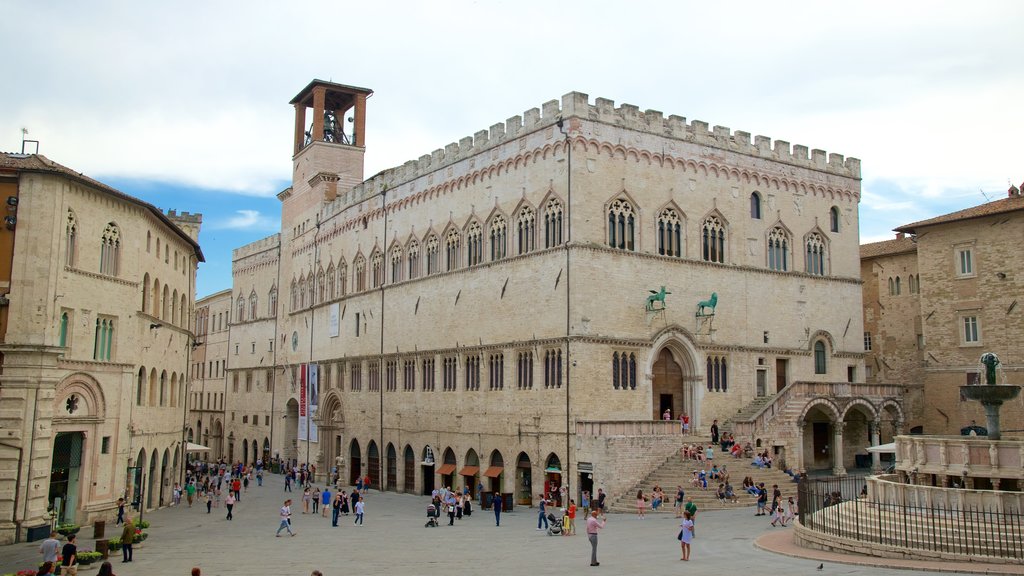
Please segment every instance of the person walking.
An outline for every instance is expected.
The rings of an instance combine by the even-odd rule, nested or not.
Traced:
[[[539,504],[538,521],[536,530],[547,530],[549,526],[547,517],[546,516],[547,500],[544,494],[539,494],[540,499]]]
[[[67,542],[63,545],[61,553],[61,572],[62,576],[77,576],[78,567],[76,534],[70,534],[67,538]]]
[[[606,511],[605,507],[606,495],[603,490],[603,488],[598,488],[597,505],[597,509],[600,511],[602,518],[606,518]]]
[[[135,527],[130,517],[126,517],[121,535],[123,563],[132,562],[133,558],[133,545],[135,537]]]
[[[332,501],[332,495],[330,491],[329,486],[325,486],[324,490],[321,493],[321,505],[322,511],[321,513],[323,517],[327,517],[327,513]]]
[[[189,482],[186,487],[186,496],[189,508],[192,507],[196,491],[196,487],[194,482]]]
[[[117,516],[115,526],[123,524],[124,520],[125,506],[125,502],[124,498],[118,498],[117,503]]]
[[[503,504],[501,496],[497,491],[492,494],[491,501],[492,509],[494,510],[496,525],[500,527],[500,518]]]
[[[342,504],[344,498],[342,493],[335,494],[332,504],[332,527],[337,527]]]
[[[695,523],[695,519],[697,514],[698,506],[693,502],[692,497],[688,497],[686,501],[684,512],[684,518],[688,516],[691,521],[691,523]],[[695,526],[691,525],[691,533],[695,534]]]
[[[290,472],[285,474],[285,478],[284,487],[284,491],[291,492],[292,492],[291,484],[292,482],[292,476]]]
[[[355,518],[354,525],[362,526],[364,519],[365,504],[363,498],[359,497],[355,505]]]
[[[290,518],[292,513],[290,508],[292,501],[291,499],[286,499],[280,510],[280,524],[275,536],[280,538],[280,533],[282,529],[287,530],[290,536],[294,537],[296,533],[291,530],[291,523]]]
[[[684,511],[683,515],[683,519],[680,525],[679,539],[681,546],[681,556],[680,560],[685,561],[689,561],[691,543],[694,536],[694,525],[689,511]]]
[[[607,520],[598,520],[599,511],[595,509],[587,520],[586,527],[587,533],[592,549],[590,566],[599,566],[600,564],[597,559],[598,535],[598,531],[606,526]]]
[[[677,485],[677,491],[674,502],[675,516],[677,518],[682,518],[682,508],[684,504],[685,498],[685,492],[681,485]]]
[[[641,488],[637,493],[636,498],[636,502],[638,514],[638,518],[644,519],[645,515],[646,502],[648,501],[646,499]]]
[[[319,487],[315,487],[311,497],[312,509],[312,513],[316,514],[321,501],[321,492]]]
[[[565,526],[562,534],[566,536],[575,535],[575,519],[577,511],[577,507],[575,502],[573,499],[569,499],[569,504],[565,516]]]
[[[58,539],[58,532],[54,531],[51,531],[50,536],[42,542],[39,548],[40,553],[43,555],[43,561],[48,562],[57,563],[58,551],[60,547],[60,543]]]
[[[225,504],[227,511],[226,520],[231,521],[233,518],[233,509],[236,499],[233,494],[229,492],[229,493],[225,500]]]
[[[234,494],[236,500],[240,500],[241,488],[241,483],[240,479],[236,476],[232,482],[231,486],[231,490]]]

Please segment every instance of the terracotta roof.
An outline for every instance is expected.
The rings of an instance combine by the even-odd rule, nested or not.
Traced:
[[[917,248],[916,243],[912,241],[910,237],[906,237],[860,245],[860,255],[861,259],[900,254],[905,253],[916,252]]]
[[[929,219],[905,225],[895,229],[897,232],[916,233],[918,228],[957,221],[959,221],[1024,210],[1024,196],[1017,196],[1002,199],[959,211]]]
[[[61,164],[55,162],[42,155],[36,154],[30,155],[0,152],[0,176],[9,175],[16,175],[20,172],[36,172],[60,175],[105,192],[115,197],[142,207],[149,211],[194,248],[199,262],[206,262],[198,242],[182,230],[160,209],[153,205],[124,193]]]

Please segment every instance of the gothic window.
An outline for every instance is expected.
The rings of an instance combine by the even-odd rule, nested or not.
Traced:
[[[366,273],[365,269],[366,265],[365,260],[360,254],[356,259],[354,263],[354,281],[353,292],[363,292],[366,288]]]
[[[443,358],[443,391],[452,391],[456,390],[456,381],[457,357],[452,356]]]
[[[529,351],[517,353],[517,389],[533,389],[533,354]]]
[[[371,270],[372,288],[377,288],[384,284],[383,255],[379,252],[374,252],[370,257]]]
[[[786,231],[780,226],[776,226],[769,232],[768,239],[768,268],[772,270],[783,271],[788,271],[788,260],[789,240]]]
[[[291,309],[295,310],[299,308],[299,292],[297,282],[294,278],[291,284],[290,291]]]
[[[419,275],[419,244],[416,240],[412,240],[407,247],[407,255],[408,273],[407,278],[411,280],[417,278]]]
[[[314,302],[314,275],[312,270],[310,270],[306,279],[306,302],[308,306],[313,306]]]
[[[467,266],[473,266],[482,263],[483,245],[483,236],[481,227],[479,223],[473,222],[469,227],[467,231],[467,247],[468,261]]]
[[[536,225],[536,217],[532,208],[527,206],[520,210],[516,219],[517,253],[521,255],[533,251],[535,247]]]
[[[390,253],[389,261],[390,263],[392,283],[398,283],[402,278],[402,251],[400,247],[395,246]]]
[[[317,302],[324,302],[327,298],[327,293],[326,276],[322,267],[319,267],[316,277]]]
[[[432,235],[426,240],[425,245],[427,260],[427,269],[426,274],[431,275],[439,272],[439,241],[437,236]]]
[[[840,213],[837,207],[833,206],[830,210],[830,231],[837,233],[840,231]]]
[[[819,340],[814,343],[814,358],[815,374],[827,374],[826,353],[826,348],[824,342]]]
[[[488,369],[487,373],[488,379],[488,385],[491,390],[505,390],[505,354],[497,353],[499,354],[491,354],[487,359]]]
[[[250,293],[249,302],[249,318],[255,320],[258,316],[258,299],[256,294],[254,290]]]
[[[337,292],[338,296],[343,296],[347,294],[348,285],[347,280],[347,265],[343,258],[339,263],[338,270],[338,275],[337,279],[338,283],[338,290]]]
[[[385,371],[386,391],[393,392],[397,390],[397,360],[388,360],[385,365]]]
[[[465,389],[473,391],[479,390],[480,384],[480,355],[467,355],[465,362]]]
[[[380,391],[380,365],[378,361],[373,361],[368,364],[369,381],[368,386],[369,391]]]
[[[706,374],[707,390],[717,392],[726,392],[728,387],[728,375],[726,358],[718,356],[707,356]]]
[[[806,253],[807,273],[821,276],[825,275],[825,267],[826,249],[824,241],[819,233],[814,232],[808,235],[806,242]]]
[[[298,290],[299,294],[298,301],[299,307],[300,309],[305,307],[307,302],[306,298],[306,294],[305,287],[306,283],[304,273],[299,279],[299,285]]]
[[[545,388],[560,388],[562,383],[562,353],[561,349],[549,349],[545,351]]]
[[[506,256],[507,242],[507,223],[504,216],[498,215],[492,221],[490,225],[489,241],[490,243],[490,261],[500,260]]]
[[[70,267],[74,267],[76,260],[77,221],[74,211],[68,210],[67,216],[65,245],[66,255],[65,264]]]
[[[550,248],[562,244],[563,238],[562,230],[563,226],[563,208],[561,202],[554,198],[550,198],[544,208],[545,238],[545,248]]]
[[[435,387],[434,366],[434,359],[432,358],[422,360],[421,369],[422,369],[421,382],[422,391],[434,391]]]
[[[236,302],[236,322],[243,322],[245,319],[245,299],[240,294]]]
[[[753,219],[761,219],[761,197],[759,193],[755,191],[751,194],[750,199],[750,217]]]
[[[702,227],[702,258],[704,261],[724,263],[725,259],[725,227],[721,220],[716,216],[710,216],[704,220]]]
[[[326,283],[328,292],[328,298],[332,300],[337,297],[336,282],[336,270],[333,262],[331,262],[328,267],[326,279]]]
[[[613,352],[613,359],[612,373],[613,379],[613,388],[625,390],[627,389],[636,390],[636,371],[637,367],[635,353],[617,352]]]
[[[114,320],[107,318],[97,318],[95,324],[93,360],[102,361],[110,361],[115,328]]]
[[[635,233],[636,219],[634,210],[631,204],[624,199],[617,199],[608,208],[608,244],[613,248],[622,249],[631,251],[635,250]]]
[[[65,310],[61,315],[60,319],[59,334],[59,339],[58,346],[63,347],[67,347],[68,339],[68,331],[70,326],[69,313]]]
[[[677,257],[682,257],[682,234],[681,236],[682,225],[681,220],[677,212],[671,208],[667,208],[659,214],[658,219],[657,239],[658,245],[658,254]]]
[[[451,228],[446,237],[446,270],[451,271],[458,268],[460,261],[460,249],[461,239],[459,233],[456,229]]]
[[[403,391],[415,391],[415,360],[405,360],[403,364]]]
[[[361,363],[358,361],[354,361],[350,366],[350,389],[353,391],[361,391],[362,384],[361,373]]]
[[[612,360],[613,389],[620,389],[621,385],[620,378],[620,360],[618,352],[614,352]]]
[[[120,244],[120,235],[118,226],[112,222],[107,225],[104,231],[101,241],[101,252],[100,273],[112,276],[117,276],[119,272]]]
[[[277,314],[277,290],[276,285],[270,289],[268,300],[268,315],[274,318]]]
[[[895,277],[895,294],[893,295],[901,295],[901,279],[899,276]]]

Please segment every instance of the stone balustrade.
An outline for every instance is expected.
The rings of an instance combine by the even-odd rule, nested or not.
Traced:
[[[1018,491],[1024,479],[1024,440],[1006,440],[994,441],[983,437],[961,436],[897,436],[896,447],[898,462],[896,469],[905,477],[912,478],[916,475],[936,475],[942,477],[984,478],[991,479],[997,484],[996,480],[1015,480]]]
[[[1002,513],[1020,514],[1024,507],[1024,493],[989,490],[958,489],[901,483],[896,474],[871,476],[867,478],[868,500],[872,502],[919,508],[958,510],[984,510]]]
[[[601,437],[614,436],[681,436],[681,424],[674,420],[617,420],[613,421],[576,421],[576,435],[581,436]]]

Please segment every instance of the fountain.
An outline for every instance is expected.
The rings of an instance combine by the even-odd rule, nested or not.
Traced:
[[[1015,385],[996,385],[996,368],[1000,362],[998,358],[994,353],[989,352],[982,355],[980,361],[985,367],[985,385],[969,385],[960,387],[961,393],[965,399],[978,401],[983,405],[986,415],[989,440],[1000,440],[1000,409],[1004,402],[1015,398],[1019,395],[1021,386]]]

